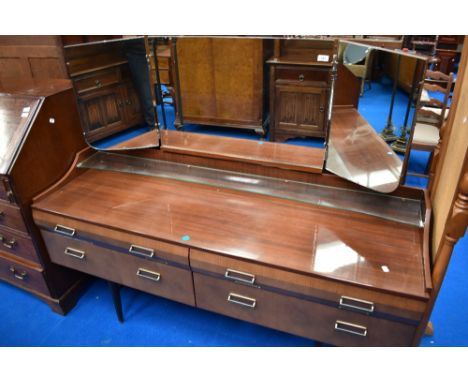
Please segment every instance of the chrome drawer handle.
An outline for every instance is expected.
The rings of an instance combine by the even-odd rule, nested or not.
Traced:
[[[367,329],[366,327],[350,323],[338,320],[337,320],[334,327],[336,331],[339,331],[359,336],[364,337],[368,336],[367,335]]]
[[[22,271],[18,272],[13,266],[10,266],[9,270],[12,272],[14,277],[20,280],[24,280],[26,278],[27,274],[27,272],[26,271]]]
[[[340,299],[339,304],[339,308],[347,309],[356,311],[368,314],[370,314],[374,312],[374,303],[372,302],[367,301],[354,298],[346,296],[342,296]]]
[[[250,284],[254,284],[255,282],[255,275],[230,269],[226,269],[225,276],[225,278]]]
[[[148,257],[148,258],[152,258],[154,255],[154,250],[152,249],[147,248],[135,245],[132,244],[128,250],[130,254],[138,255]]]
[[[76,232],[75,229],[71,228],[61,225],[57,224],[54,229],[55,232],[68,236],[72,237],[74,236]]]
[[[228,302],[246,307],[253,309],[256,307],[256,299],[251,298],[237,294],[233,293],[229,293],[227,300]]]
[[[3,235],[0,235],[0,242],[2,242],[3,246],[9,249],[13,249],[13,248],[17,243],[16,239],[12,238],[14,239],[7,240]]]
[[[142,278],[144,278],[155,282],[159,282],[161,278],[161,274],[159,273],[147,270],[148,269],[139,268],[137,271],[136,275]]]
[[[64,249],[64,254],[78,259],[83,260],[85,257],[85,251],[80,250],[69,247],[66,247],[65,251]]]

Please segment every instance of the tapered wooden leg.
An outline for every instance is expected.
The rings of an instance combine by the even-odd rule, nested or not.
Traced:
[[[432,322],[428,322],[428,323],[425,330],[425,335],[432,336],[433,336],[434,332],[434,331],[433,327]]]
[[[114,306],[119,322],[122,323],[124,322],[122,306],[121,301],[120,289],[121,287],[120,285],[109,281],[108,283],[112,293],[113,302]]]

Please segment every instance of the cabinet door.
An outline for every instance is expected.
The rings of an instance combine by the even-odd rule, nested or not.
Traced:
[[[87,94],[79,98],[79,104],[81,111],[83,127],[88,140],[92,142],[124,129],[126,126],[124,110],[124,105],[119,87],[111,87]]]
[[[124,101],[125,108],[126,120],[128,126],[134,126],[143,123],[143,116],[141,104],[140,100],[137,93],[135,89],[131,84],[127,84],[122,90],[122,93]]]
[[[323,87],[287,85],[276,85],[276,128],[277,132],[290,135],[324,137],[324,126],[326,106],[326,88]]]

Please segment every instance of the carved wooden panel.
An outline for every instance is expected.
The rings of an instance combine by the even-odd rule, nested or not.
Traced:
[[[135,89],[131,84],[127,84],[127,86],[123,90],[125,93],[124,97],[125,99],[125,107],[127,122],[130,125],[134,125],[142,122],[142,113],[140,100],[137,93]]]
[[[306,127],[308,126],[312,128],[316,129],[320,128],[320,119],[321,115],[320,108],[324,106],[321,101],[321,94],[304,94],[302,97],[301,107],[302,105],[302,114],[300,119],[299,124]]]
[[[281,123],[286,123],[295,124],[297,123],[299,100],[300,95],[296,93],[290,92],[281,92],[280,90],[278,120]]]

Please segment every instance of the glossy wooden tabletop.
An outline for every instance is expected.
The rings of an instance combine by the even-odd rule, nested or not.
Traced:
[[[214,136],[203,134],[164,130],[161,130],[161,146],[163,150],[178,152],[216,158],[234,159],[243,162],[262,164],[262,165],[318,173],[322,172],[325,154],[325,149],[312,147],[306,147],[280,143]]]
[[[94,170],[88,170],[35,204],[34,208],[108,227],[115,228],[176,243],[304,273],[311,274],[411,296],[425,298],[422,256],[421,232],[419,228],[384,220],[379,218],[260,195],[174,180],[123,173]]]
[[[365,119],[353,108],[334,109],[331,124],[326,166],[327,170],[345,179],[376,191],[386,193],[392,192],[399,186],[402,168],[402,162],[398,156],[378,135]]]

